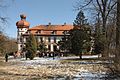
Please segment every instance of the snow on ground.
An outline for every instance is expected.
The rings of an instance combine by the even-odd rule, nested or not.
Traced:
[[[50,58],[45,57],[45,58],[36,57],[32,60],[27,59],[27,61],[25,58],[21,58],[13,59],[11,56],[9,61],[14,62],[19,62],[24,63],[21,65],[28,66],[41,65],[47,65],[60,64],[60,61],[69,59],[73,60],[71,59],[76,59],[80,57],[76,56],[73,56],[71,57],[56,57],[53,59],[52,57]],[[101,61],[94,62],[84,61],[85,60],[78,62],[72,62],[70,63],[77,64],[98,64],[103,62]],[[95,56],[83,56],[83,58],[97,58],[96,54]]]
[[[27,59],[27,60],[24,58],[12,59],[8,61],[13,62],[22,62],[23,64],[34,65],[43,64],[41,65],[47,64],[51,64],[58,63],[56,62],[60,59],[58,58],[54,58],[56,59],[50,58],[42,58],[36,57],[32,60]]]
[[[99,55],[84,55],[86,56],[82,56],[82,58],[98,58]]]
[[[55,59],[51,58],[43,58],[35,57],[34,60],[25,60],[25,58],[12,59],[12,58],[8,61],[11,62],[19,62],[21,63],[14,66],[19,68],[18,69],[12,68],[11,67],[10,73],[26,75],[33,75],[46,76],[44,75],[50,76],[54,76],[54,78],[58,80],[58,79],[62,79],[63,80],[69,76],[69,79],[71,75],[72,76],[72,80],[77,80],[81,79],[86,80],[98,80],[103,77],[105,77],[105,72],[106,74],[104,67],[100,64],[98,63],[102,63],[102,61],[98,61],[94,62],[82,60],[83,61],[72,61],[74,62],[70,61],[68,64],[68,62],[64,62],[64,60],[78,58],[80,58],[75,56],[73,57],[60,57],[62,58],[57,57],[53,58]],[[97,58],[97,56],[82,56],[85,58]],[[56,77],[57,75],[61,76],[63,77]],[[16,72],[12,71],[15,70]],[[22,72],[23,71],[25,72]],[[20,73],[17,73],[18,72]]]

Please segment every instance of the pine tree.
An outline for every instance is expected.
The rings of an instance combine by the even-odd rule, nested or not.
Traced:
[[[31,60],[35,57],[37,49],[36,39],[35,38],[33,34],[30,34],[27,40],[26,45],[26,49],[28,52],[28,56],[30,59]]]
[[[82,10],[77,14],[76,21],[75,19],[73,25],[79,27],[79,28],[83,26],[88,25],[87,20],[85,17],[85,16]]]
[[[88,29],[90,32],[90,28],[88,27],[87,18],[86,20],[83,12],[84,11],[80,11],[77,16],[76,19],[76,21],[75,19],[73,24],[75,28],[74,29],[70,31],[70,39],[69,39],[71,43],[71,49],[72,53],[74,53],[80,56],[81,59],[82,57],[82,50],[86,47],[82,45],[85,45],[86,42],[89,42],[90,38],[89,34],[88,33]]]
[[[44,52],[48,50],[47,49],[45,43],[41,42],[38,47],[38,49],[40,52]]]
[[[80,58],[81,60],[82,58],[82,52],[84,47],[82,46],[86,43],[84,41],[88,42],[87,41],[89,40],[89,37],[83,29],[74,29],[70,31],[70,36],[71,34],[70,38],[71,46],[71,52],[79,56]]]

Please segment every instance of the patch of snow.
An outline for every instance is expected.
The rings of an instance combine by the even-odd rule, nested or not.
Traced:
[[[81,79],[82,78],[84,80],[94,80],[92,79],[96,80],[99,80],[105,77],[106,77],[106,76],[105,72],[101,73],[97,73],[87,72],[80,72],[76,75],[73,76],[77,79],[80,78]]]
[[[15,57],[13,56],[8,56],[8,59],[13,59]]]
[[[83,55],[82,58],[98,58],[98,55]]]
[[[43,58],[35,57],[34,60],[21,60],[21,62],[22,62],[24,66],[35,66],[39,67],[41,65],[48,65],[59,64],[58,59],[54,59],[53,61],[53,58]]]

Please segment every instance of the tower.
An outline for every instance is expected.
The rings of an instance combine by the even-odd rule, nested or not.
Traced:
[[[26,16],[23,14],[20,15],[21,20],[17,22],[16,21],[17,31],[17,39],[18,47],[18,51],[21,51],[23,49],[24,45],[24,37],[22,35],[26,33],[29,28],[30,25],[29,22],[26,21]]]

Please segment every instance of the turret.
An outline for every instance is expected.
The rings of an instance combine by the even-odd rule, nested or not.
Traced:
[[[30,25],[29,22],[26,21],[26,17],[23,13],[21,16],[20,14],[21,20],[16,23],[17,28],[29,28]]]
[[[30,23],[26,21],[26,16],[23,14],[20,15],[21,20],[17,22],[16,21],[17,30],[18,28],[17,33],[17,39],[18,47],[18,51],[21,51],[24,45],[23,40],[23,39],[22,35],[26,33],[29,28],[30,24]]]

